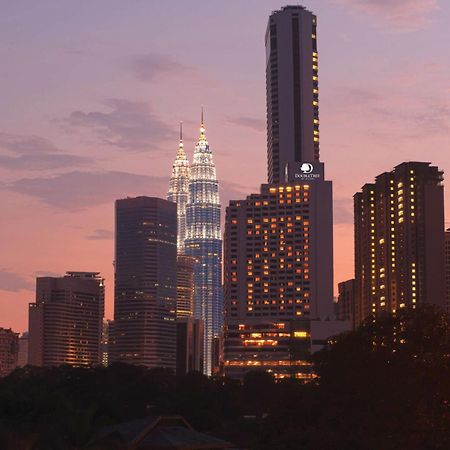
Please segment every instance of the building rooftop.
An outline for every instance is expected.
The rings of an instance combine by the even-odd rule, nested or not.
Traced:
[[[195,431],[188,423],[185,419],[180,416],[152,416],[129,422],[123,423],[103,428],[98,433],[85,448],[88,450],[101,443],[116,444],[122,444],[124,449],[143,450],[149,450],[153,449],[164,450],[197,450],[230,449],[235,448],[232,444],[209,435]]]

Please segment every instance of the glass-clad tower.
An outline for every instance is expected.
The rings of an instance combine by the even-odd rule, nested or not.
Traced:
[[[177,204],[177,225],[178,229],[177,236],[177,248],[179,254],[184,254],[185,250],[186,228],[186,205],[188,201],[189,191],[189,179],[190,173],[189,162],[184,149],[182,135],[182,125],[180,122],[180,135],[179,146],[176,158],[173,164],[172,173],[169,184],[169,190],[167,196],[167,200],[171,201]]]
[[[198,319],[204,319],[204,372],[207,376],[212,374],[214,364],[217,340],[220,334],[222,325],[222,305],[223,301],[222,288],[222,245],[220,223],[220,207],[217,176],[211,150],[205,135],[205,129],[202,117],[199,139],[195,147],[189,183],[189,198],[186,210],[186,217],[187,229],[185,245],[186,254],[195,258],[194,269],[194,316]]]

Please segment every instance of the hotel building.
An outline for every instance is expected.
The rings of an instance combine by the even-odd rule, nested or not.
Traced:
[[[224,360],[225,373],[231,377],[242,378],[249,369],[258,368],[270,371],[278,378],[290,376],[298,378],[309,378],[312,374],[308,359],[313,347],[323,343],[314,338],[317,333],[323,342],[322,319],[331,317],[333,305],[332,230],[331,182],[323,180],[323,172],[319,172],[320,177],[307,182],[301,181],[280,184],[262,185],[260,194],[252,194],[244,200],[230,202],[226,215],[224,250],[225,254],[224,286],[226,313]]]

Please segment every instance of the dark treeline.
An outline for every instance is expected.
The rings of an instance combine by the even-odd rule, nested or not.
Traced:
[[[179,378],[167,370],[119,365],[104,368],[86,369],[66,367],[50,368],[25,367],[0,380],[0,450],[61,450],[82,449],[99,428],[104,426],[156,414],[181,414],[198,430],[209,433],[235,443],[238,447],[264,450],[335,449],[339,450],[378,449],[450,449],[450,331],[447,317],[431,308],[425,307],[393,317],[387,317],[335,338],[330,345],[314,357],[319,379],[306,385],[293,380],[276,383],[268,373],[250,372],[242,385],[235,381],[224,379],[209,379],[195,372]]]

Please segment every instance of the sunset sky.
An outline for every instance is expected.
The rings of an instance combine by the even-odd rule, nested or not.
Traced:
[[[238,199],[257,190],[266,179],[265,89],[264,36],[269,13],[285,4],[271,0],[133,0],[32,0],[14,1],[0,0],[0,91],[0,326],[22,331],[27,329],[29,302],[34,300],[35,276],[64,274],[67,270],[100,271],[107,281],[107,317],[113,317],[114,199],[138,195],[165,197],[172,164],[178,145],[178,122],[184,121],[185,148],[190,158],[198,132],[201,104],[205,107],[206,133],[215,157],[223,209],[231,198]],[[405,160],[431,161],[450,174],[450,1],[444,0],[306,0],[302,3],[318,16],[321,153],[328,178],[334,181],[335,253],[335,283],[353,276],[352,195],[365,183]],[[449,196],[446,192],[446,221],[450,221]]]

